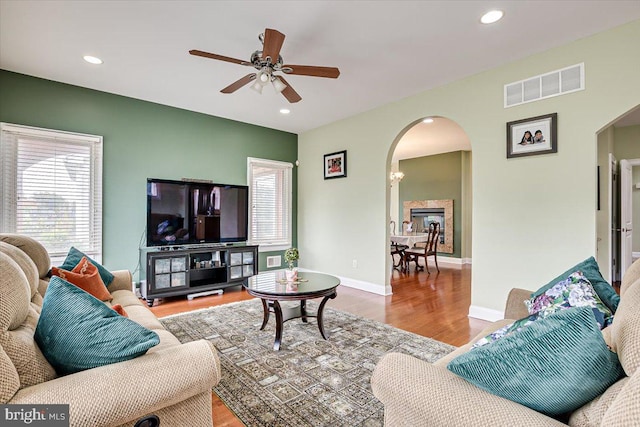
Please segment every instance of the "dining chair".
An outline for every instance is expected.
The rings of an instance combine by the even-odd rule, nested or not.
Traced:
[[[439,240],[440,228],[440,224],[436,222],[429,223],[428,236],[425,246],[422,248],[408,248],[404,250],[404,255],[405,269],[408,273],[411,261],[416,263],[416,271],[426,269],[427,273],[430,274],[428,266],[427,257],[433,256],[438,273],[439,269],[437,259],[437,245]],[[419,260],[420,258],[424,258],[425,266],[420,265]]]

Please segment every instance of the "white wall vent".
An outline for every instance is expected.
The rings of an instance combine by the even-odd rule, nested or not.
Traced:
[[[582,63],[516,82],[508,84],[504,86],[504,108],[510,107],[547,98],[565,94],[585,89],[584,63]]]
[[[282,258],[279,254],[278,256],[268,256],[266,259],[267,264],[267,268],[273,268],[280,267],[282,263]]]

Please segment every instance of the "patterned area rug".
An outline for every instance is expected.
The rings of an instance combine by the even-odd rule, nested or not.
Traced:
[[[273,313],[265,330],[260,331],[263,314],[262,306],[258,298],[160,319],[163,325],[183,343],[203,338],[210,340],[219,351],[222,367],[222,379],[214,390],[227,406],[248,426],[383,426],[383,406],[372,394],[370,386],[371,374],[377,362],[385,353],[394,352],[409,354],[432,363],[453,350],[452,346],[344,312],[325,307],[324,317],[325,331],[329,334],[327,342],[320,335],[314,317],[307,324],[298,319],[293,319],[285,323],[280,351],[274,351],[275,319]],[[307,305],[310,314],[315,312],[317,304],[310,300]]]

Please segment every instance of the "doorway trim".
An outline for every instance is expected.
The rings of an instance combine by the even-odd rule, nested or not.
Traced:
[[[616,279],[619,280],[623,277],[628,267],[633,261],[633,247],[632,242],[626,257],[631,259],[628,265],[623,256],[626,252],[623,247],[625,243],[625,239],[631,239],[633,242],[633,206],[632,197],[633,175],[632,171],[634,167],[640,166],[640,159],[621,159],[619,163],[620,167],[619,179],[620,183],[620,198],[619,202],[620,210],[620,228],[615,231],[619,232],[620,253],[619,260],[619,271]],[[629,166],[631,173],[627,175],[622,173],[623,162]],[[632,223],[629,231],[623,220],[626,218]],[[624,204],[625,196],[622,191],[629,191],[628,198]],[[626,212],[622,207],[627,207]],[[631,232],[626,236],[627,231]]]

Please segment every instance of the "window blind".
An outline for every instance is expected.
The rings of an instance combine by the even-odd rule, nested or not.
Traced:
[[[292,163],[253,158],[248,158],[248,175],[250,204],[249,209],[249,242],[271,250],[285,249],[291,246],[292,238]]]
[[[101,263],[102,255],[102,137],[70,133],[1,123],[0,128],[1,180],[0,189],[2,200],[0,210],[0,231],[5,232],[24,234],[34,238],[45,246],[53,260],[63,259],[72,245]]]

